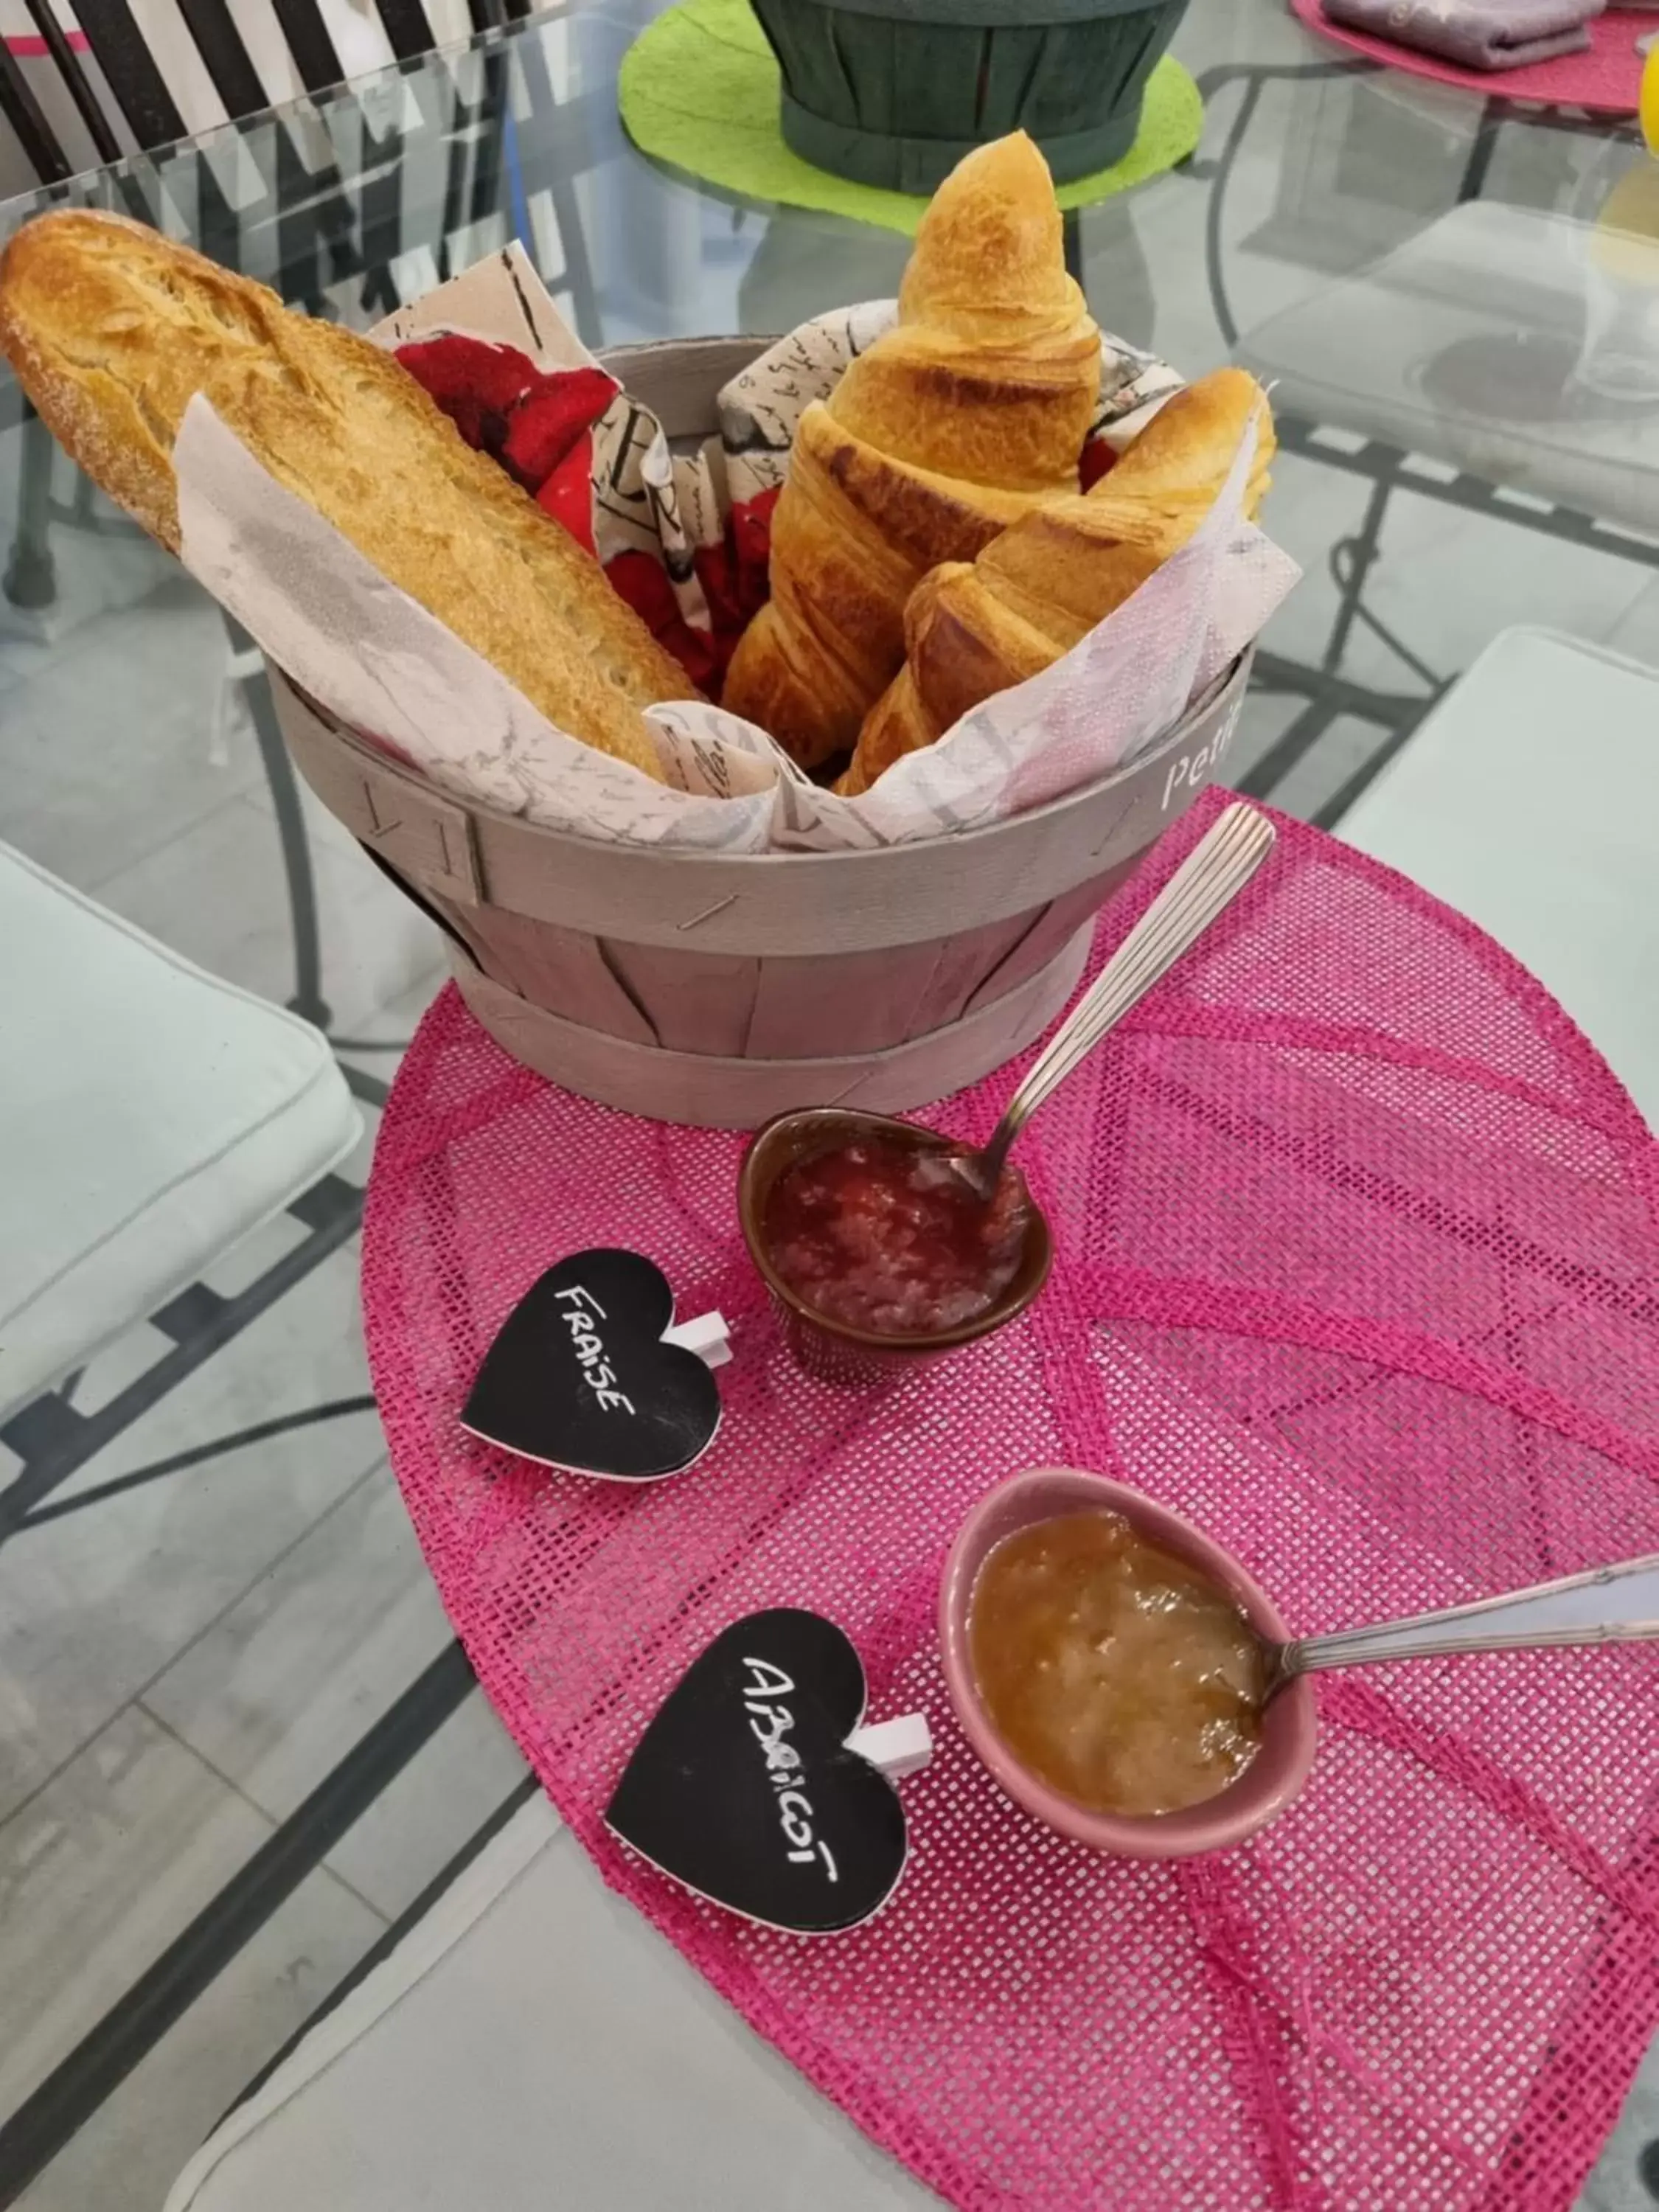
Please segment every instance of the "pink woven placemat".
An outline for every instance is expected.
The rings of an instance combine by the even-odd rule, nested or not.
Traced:
[[[933,1608],[944,1549],[970,1501],[1021,1466],[1059,1461],[1118,1473],[1193,1516],[1242,1555],[1306,1631],[1415,1609],[1659,1547],[1659,1269],[1654,1152],[1632,1106],[1555,1006],[1492,944],[1397,877],[1289,822],[1273,860],[1226,920],[1036,1121],[1023,1157],[1059,1232],[1055,1277],[1025,1322],[947,1364],[872,1392],[813,1382],[792,1364],[742,1254],[732,1210],[738,1139],[653,1125],[586,1104],[516,1067],[445,992],[423,1024],[386,1108],[370,1188],[363,1273],[370,1359],[397,1474],[447,1609],[489,1695],[607,1881],[629,1896],[755,2026],[873,2136],[954,2203],[1164,2212],[1437,2212],[1571,2203],[1659,2018],[1659,1650],[1435,1661],[1325,1680],[1319,1762],[1304,1798],[1248,1847],[1181,1866],[1115,1863],[1065,1844],[1003,1802],[956,1732],[937,1665]],[[866,1659],[874,1717],[925,1708],[939,1746],[933,1766],[903,1784],[914,1853],[896,1897],[868,1926],[840,1938],[788,1939],[705,1905],[617,1847],[600,1812],[646,1720],[695,1652],[744,1611],[781,1601],[812,1604],[843,1624]],[[468,1438],[456,1413],[490,1334],[537,1273],[565,1250],[618,1240],[658,1259],[690,1313],[718,1304],[735,1327],[720,1435],[692,1472],[639,1492],[551,1474]],[[1102,920],[1098,946],[1114,943],[1215,811],[1206,795]],[[941,1124],[982,1139],[1013,1078],[1013,1070],[940,1109]]]
[[[1638,102],[1643,58],[1636,52],[1635,39],[1656,24],[1655,15],[1611,8],[1589,23],[1590,49],[1528,67],[1499,71],[1468,70],[1427,54],[1335,24],[1326,16],[1320,0],[1289,0],[1293,12],[1305,25],[1326,37],[1399,71],[1497,98],[1533,103],[1575,106],[1598,112],[1635,113]]]

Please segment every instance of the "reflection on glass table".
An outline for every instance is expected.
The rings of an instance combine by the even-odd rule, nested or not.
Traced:
[[[1656,196],[1645,159],[1625,178],[1599,221],[1477,201],[1453,208],[1367,271],[1241,334],[1240,356],[1277,385],[1282,408],[1308,422],[1368,433],[1496,486],[1659,538],[1659,236],[1626,227]]]
[[[1340,707],[1375,721],[1387,733],[1315,816],[1334,825],[1410,735],[1446,680],[1376,608],[1389,579],[1378,570],[1385,518],[1401,538],[1400,495],[1653,568],[1656,551],[1644,529],[1641,487],[1619,463],[1633,422],[1631,402],[1608,409],[1580,357],[1598,313],[1611,349],[1643,314],[1640,283],[1597,295],[1578,233],[1594,222],[1605,268],[1610,243],[1648,222],[1647,162],[1630,124],[1570,110],[1519,110],[1498,94],[1478,105],[1459,94],[1405,95],[1399,80],[1364,65],[1241,64],[1210,72],[1205,89],[1233,99],[1232,123],[1214,167],[1206,244],[1206,279],[1218,323],[1239,356],[1273,380],[1284,451],[1370,485],[1360,525],[1330,547],[1326,565],[1337,601],[1323,652],[1286,665],[1270,646],[1256,679],[1307,702],[1245,787],[1257,792],[1292,774]],[[1234,227],[1226,217],[1264,132],[1263,100],[1286,90],[1297,110],[1267,222]],[[1608,420],[1616,459],[1600,472],[1551,466],[1552,421],[1574,413]],[[1426,696],[1355,688],[1343,678],[1359,629],[1427,690]],[[1240,284],[1247,252],[1328,273],[1335,283],[1293,285],[1278,302],[1260,283]],[[1627,604],[1640,580],[1608,577]]]

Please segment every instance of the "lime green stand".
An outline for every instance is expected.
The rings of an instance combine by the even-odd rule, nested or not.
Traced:
[[[927,199],[844,180],[804,161],[785,145],[779,122],[780,73],[748,0],[682,0],[642,32],[624,58],[619,76],[619,107],[624,125],[640,150],[726,190],[749,198],[836,213],[908,234],[915,231]],[[1059,188],[1061,209],[1085,207],[1167,170],[1196,149],[1202,131],[1202,100],[1190,74],[1166,55],[1148,82],[1139,132],[1129,154],[1111,167]]]

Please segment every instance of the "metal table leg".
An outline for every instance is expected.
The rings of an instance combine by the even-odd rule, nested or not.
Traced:
[[[56,577],[49,537],[52,472],[56,446],[49,431],[31,409],[22,424],[17,522],[3,580],[4,595],[15,607],[35,611],[51,605],[56,599]]]
[[[267,673],[262,666],[243,681],[245,691],[276,816],[288,889],[295,954],[295,988],[288,1003],[291,1009],[326,1032],[332,1015],[322,994],[321,947],[314,879],[303,811],[295,773],[276,718]],[[227,615],[225,623],[235,652],[252,651],[253,641]]]

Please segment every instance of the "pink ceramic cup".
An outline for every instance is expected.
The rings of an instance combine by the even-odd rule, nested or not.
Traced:
[[[1188,1560],[1227,1590],[1261,1634],[1279,1642],[1291,1634],[1273,1602],[1234,1558],[1179,1515],[1109,1478],[1076,1470],[1048,1468],[1019,1474],[989,1492],[970,1512],[950,1550],[941,1586],[939,1619],[944,1668],[951,1700],[969,1742],[1006,1794],[1020,1806],[1066,1837],[1099,1850],[1143,1859],[1188,1856],[1235,1846],[1277,1816],[1299,1792],[1313,1763],[1316,1735],[1315,1705],[1308,1680],[1293,1680],[1267,1707],[1261,1744],[1248,1768],[1231,1785],[1209,1800],[1177,1813],[1133,1818],[1091,1811],[1054,1791],[1024,1765],[995,1730],[978,1694],[969,1649],[969,1609],[974,1583],[988,1552],[1003,1538],[1036,1522],[1088,1510],[1118,1511],[1148,1538]]]

